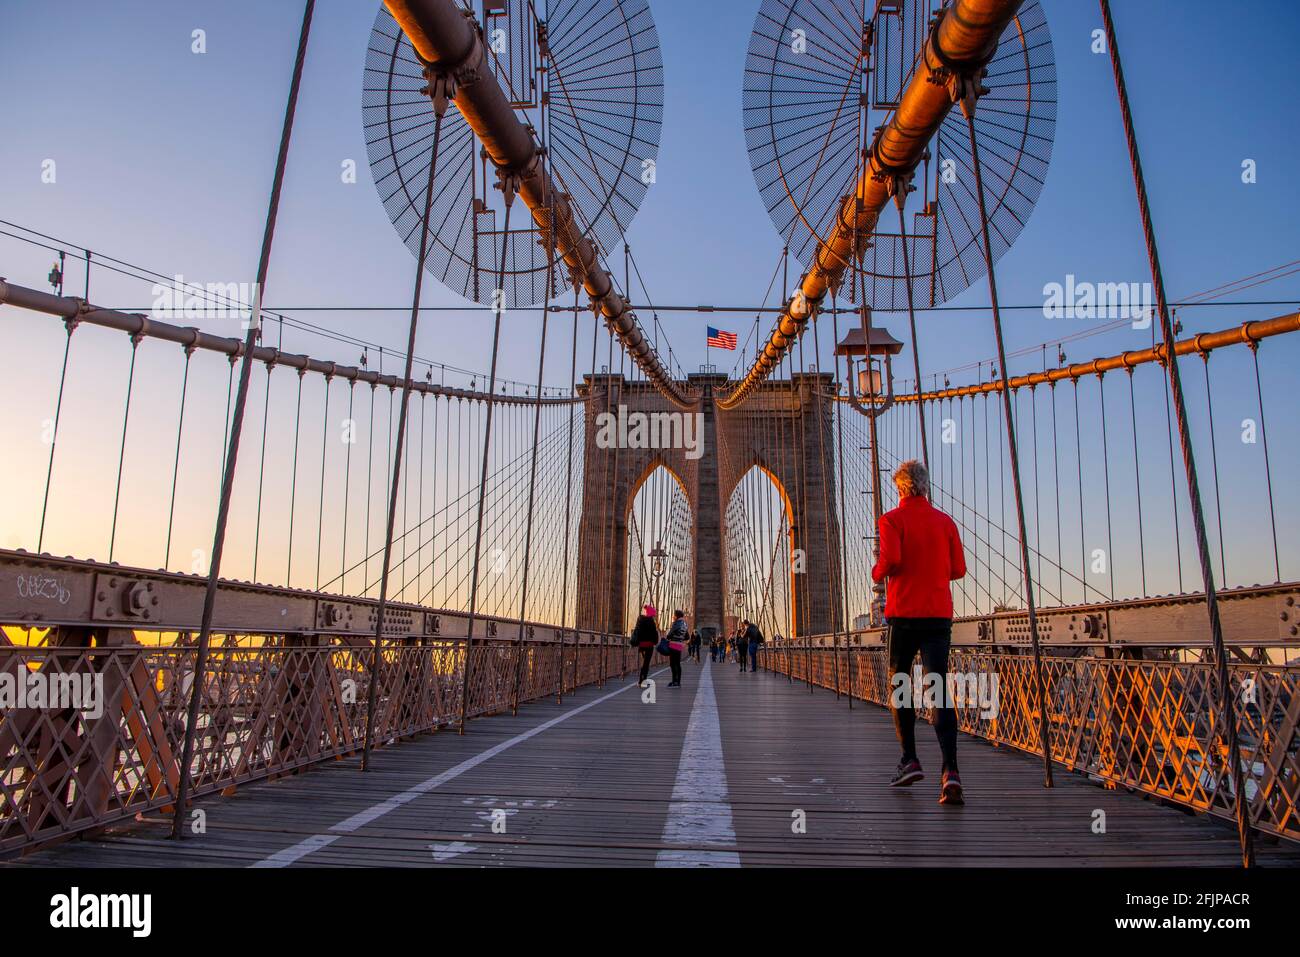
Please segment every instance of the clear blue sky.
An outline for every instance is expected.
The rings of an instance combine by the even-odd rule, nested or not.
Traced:
[[[253,278],[302,4],[288,0],[41,2],[6,0],[0,18],[0,103],[6,122],[0,145],[0,217],[157,270],[205,282]],[[1226,6],[1209,0],[1116,0],[1114,7],[1170,293],[1175,299],[1297,258],[1299,209],[1294,42],[1300,30],[1300,6],[1289,0]],[[740,105],[744,58],[758,0],[652,0],[665,62],[666,100],[658,176],[628,236],[656,302],[757,304],[782,249],[757,196],[746,157]],[[268,306],[408,303],[414,260],[396,236],[370,182],[360,121],[362,65],[377,2],[322,0],[318,5],[266,298]],[[1095,281],[1146,281],[1148,275],[1108,60],[1090,49],[1101,16],[1092,0],[1043,0],[1057,53],[1060,104],[1051,171],[1033,219],[997,269],[1004,303],[1042,303],[1044,284],[1073,275]],[[941,370],[993,355],[986,312],[940,312],[922,316],[921,347],[926,369]],[[456,366],[486,369],[491,339],[486,313],[438,314],[422,323],[418,353]],[[705,324],[746,332],[754,317],[666,315],[663,324],[684,366],[703,362]],[[504,376],[527,381],[535,375],[537,315],[509,314],[501,363]],[[405,342],[404,315],[336,313],[304,317],[394,348]],[[1086,326],[1024,310],[1006,315],[1010,349],[1078,332]],[[0,276],[41,288],[52,256],[0,236]],[[1281,305],[1186,310],[1182,317],[1190,331],[1220,328],[1291,311]],[[147,307],[147,287],[99,272],[91,296],[104,305]],[[1149,344],[1149,334],[1122,329],[1067,348],[1072,359]],[[23,366],[50,368],[63,342],[56,333],[23,339]],[[353,363],[356,349],[290,336],[285,347]],[[1243,294],[1250,299],[1300,298],[1300,274]],[[1298,348],[1292,342],[1270,350],[1268,368],[1293,377]],[[1253,395],[1224,398],[1228,422],[1248,411]],[[978,308],[988,301],[982,282],[953,302]],[[340,182],[340,163],[356,159],[360,177],[354,186]],[[426,304],[461,302],[430,282]],[[57,184],[41,184],[41,163],[57,161]],[[1258,182],[1241,183],[1242,160],[1256,160]],[[207,33],[207,54],[191,53],[191,31]],[[104,361],[117,376],[127,353],[120,349]],[[568,372],[556,363],[546,380],[562,386]],[[902,333],[906,319],[881,315],[878,320]],[[68,269],[69,292],[80,292],[80,271]]]
[[[48,4],[8,0],[0,40],[6,134],[0,141],[0,208],[6,218],[153,268],[202,280],[242,278],[254,270],[301,5],[296,2],[68,2],[53,16]],[[1295,121],[1293,41],[1300,26],[1300,8],[1286,0],[1259,3],[1233,14],[1209,0],[1121,0],[1114,4],[1172,297],[1179,297],[1293,258],[1300,199],[1294,174],[1300,127]],[[661,302],[749,304],[760,301],[782,246],[761,207],[744,152],[740,97],[745,50],[757,2],[654,0],[667,86],[659,176],[629,234],[652,295]],[[409,297],[413,258],[398,241],[370,183],[360,123],[361,64],[377,3],[323,0],[318,6],[267,296],[268,305],[403,304]],[[1043,283],[1075,276],[1116,281],[1147,278],[1107,58],[1089,51],[1099,12],[1091,0],[1045,0],[1061,78],[1057,136],[1048,183],[1029,226],[998,270],[1006,303],[1041,302]],[[922,347],[927,366],[939,370],[991,352],[987,324],[974,314],[941,313],[925,318]],[[445,336],[461,319],[444,316],[425,323],[419,352],[470,368],[485,368],[490,335]],[[703,324],[743,327],[741,318],[667,316],[667,333],[688,367],[703,361]],[[530,379],[536,316],[508,319],[505,372]],[[395,346],[403,342],[404,317],[330,315],[328,323]],[[41,285],[49,256],[5,243],[3,269],[15,281]],[[1008,316],[1011,345],[1043,341],[1061,329],[1033,312]],[[1199,329],[1267,314],[1264,310],[1200,310],[1184,317]],[[104,278],[95,299],[140,306],[141,286],[117,287]],[[1300,276],[1258,290],[1260,299],[1300,295]],[[358,160],[359,183],[340,183],[340,162]],[[40,184],[40,163],[57,159],[58,184]],[[1239,182],[1244,157],[1258,161],[1258,183]],[[207,30],[208,54],[189,52],[194,28]],[[987,295],[981,284],[955,302],[981,306]],[[431,283],[428,302],[460,302]]]

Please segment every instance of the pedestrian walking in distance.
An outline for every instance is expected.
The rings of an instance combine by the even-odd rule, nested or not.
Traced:
[[[674,611],[674,620],[668,631],[666,636],[669,646],[669,655],[672,677],[669,687],[680,687],[682,673],[681,668],[682,654],[691,638],[685,619],[685,612],[679,609]]]
[[[659,640],[659,633],[656,621],[656,609],[650,605],[645,605],[634,626],[631,638],[632,643],[638,648],[642,658],[639,681],[639,686],[643,686],[647,679],[650,666],[656,646]]]
[[[967,569],[956,523],[929,501],[929,475],[924,465],[912,459],[901,464],[893,477],[901,504],[881,517],[878,530],[879,558],[872,572],[874,582],[887,581],[885,615],[888,631],[888,654],[891,676],[907,675],[902,687],[910,692],[912,663],[919,651],[925,673],[924,681],[942,690],[941,706],[937,711],[936,730],[942,754],[940,804],[961,804],[965,802],[956,759],[956,716],[946,688],[953,613],[950,582],[964,578]],[[924,778],[915,745],[915,712],[912,693],[905,693],[901,704],[891,694],[891,711],[903,755],[890,786],[907,786]]]
[[[756,673],[757,669],[757,654],[760,646],[765,639],[761,632],[754,623],[747,620],[742,623],[743,627],[741,652],[743,656],[747,647],[751,672]]]

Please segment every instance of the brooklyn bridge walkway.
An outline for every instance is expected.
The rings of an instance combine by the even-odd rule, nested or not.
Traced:
[[[898,753],[887,711],[844,699],[771,672],[740,673],[735,664],[684,664],[684,688],[667,688],[667,670],[656,672],[655,703],[644,702],[632,676],[582,688],[557,706],[552,698],[468,724],[465,736],[447,730],[377,750],[363,775],[357,757],[199,802],[207,832],[170,841],[168,817],[159,814],[11,861],[12,866],[591,866],[1062,866],[1201,865],[1236,866],[1241,857],[1232,826],[1095,785],[1083,776],[1058,772],[1054,790],[1043,789],[1040,760],[963,734],[958,745],[968,802],[963,808],[937,805],[939,751],[929,728],[918,728],[918,743],[928,779],[906,790],[887,787]],[[1300,866],[1300,848],[1286,842],[1258,847],[1260,864]]]

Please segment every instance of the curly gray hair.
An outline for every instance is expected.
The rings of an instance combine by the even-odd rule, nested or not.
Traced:
[[[925,466],[917,460],[909,460],[902,463],[895,472],[893,479],[900,497],[906,497],[917,496],[928,497],[930,492],[929,474]]]

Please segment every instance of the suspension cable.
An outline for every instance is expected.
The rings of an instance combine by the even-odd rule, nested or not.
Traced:
[[[237,460],[251,374],[253,349],[260,333],[261,302],[268,271],[274,233],[298,96],[300,88],[315,0],[306,0],[288,100],[283,123],[272,190],[263,235],[253,305],[243,346],[239,384],[229,436],[205,594],[181,759],[177,797],[172,824],[172,838],[181,839],[190,782],[190,767],[201,699],[205,686],[204,675],[211,638],[212,624]]]
[[[392,463],[385,537],[368,692],[367,718],[361,766],[362,772],[369,771],[382,662],[382,643],[385,613],[387,609],[390,568],[403,453],[405,442],[420,303],[427,256],[430,214],[433,200],[445,100],[442,96],[446,81],[443,77],[428,76],[432,85],[440,88],[434,91],[435,124],[423,214],[419,222],[421,238],[417,259],[399,412],[398,428]],[[324,458],[322,458],[322,502],[324,486]]]
[[[1234,788],[1236,816],[1244,868],[1254,864],[1253,834],[1250,827],[1248,800],[1240,756],[1235,702],[1230,691],[1231,686],[1197,472],[1177,358],[1173,351],[1174,333],[1169,313],[1147,194],[1109,1],[1099,0],[1123,124],[1164,341],[1166,368],[1184,462],[1208,615],[1216,663],[1221,719],[1227,733],[1230,770]]]
[[[1044,765],[1044,787],[1053,787],[1052,760],[1048,731],[1048,709],[1050,704],[1042,660],[1034,595],[1022,491],[1018,451],[1009,390],[1002,389],[1003,414],[1007,435],[1007,446],[1012,474],[1026,607],[1029,623],[1039,705],[1039,733]],[[986,204],[974,117],[977,92],[971,88],[976,85],[969,78],[965,80],[967,90],[960,103],[966,118],[979,208],[983,251],[989,288],[991,309],[1001,375],[1004,381],[1008,378],[1006,353],[998,299]]]

